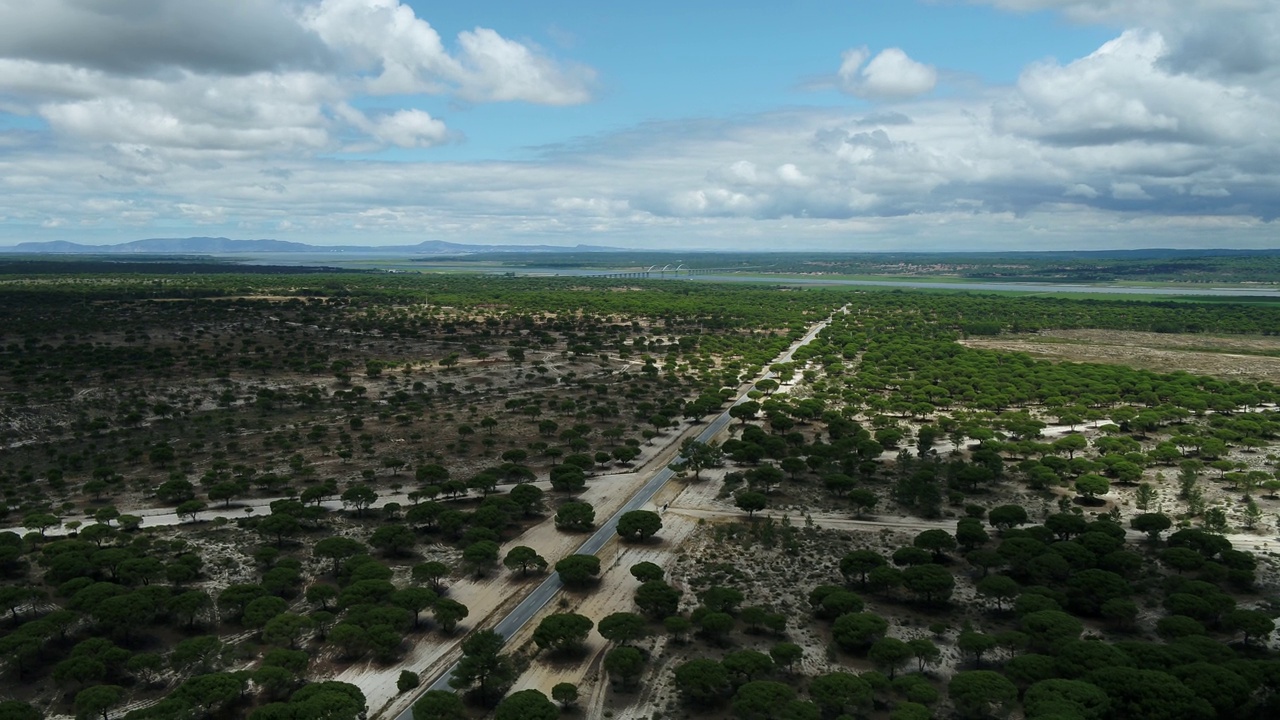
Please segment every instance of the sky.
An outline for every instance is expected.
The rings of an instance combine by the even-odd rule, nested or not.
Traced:
[[[1154,247],[1280,248],[1280,2],[1274,0],[651,0],[645,3],[375,0],[0,0],[0,245],[59,239],[97,245],[154,237],[272,238],[317,244],[408,245],[427,240],[473,243],[596,245],[648,249],[847,251],[1061,250]]]

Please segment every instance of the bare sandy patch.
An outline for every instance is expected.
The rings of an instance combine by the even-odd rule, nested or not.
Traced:
[[[1226,336],[1202,334],[1169,334],[1129,331],[1095,330],[1048,330],[1029,335],[968,338],[960,342],[969,347],[1021,352],[1049,360],[1117,364],[1163,372],[1184,371],[1227,379],[1244,379],[1280,381],[1280,338],[1264,336]]]

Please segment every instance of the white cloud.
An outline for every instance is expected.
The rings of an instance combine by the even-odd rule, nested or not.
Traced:
[[[379,147],[430,147],[457,137],[441,120],[415,108],[392,108],[368,118],[349,104],[364,94],[439,93],[468,102],[515,101],[562,105],[590,100],[591,69],[556,62],[535,49],[481,27],[458,35],[458,49],[451,53],[431,25],[398,0],[325,0],[303,4],[288,0],[244,0],[224,7],[178,0],[53,0],[33,5],[0,0],[0,113],[42,118],[70,151],[106,153],[109,159],[147,155],[146,165],[168,167],[175,163],[217,163],[248,155],[277,157],[346,149],[375,150]]]
[[[1111,196],[1118,200],[1150,200],[1151,196],[1147,193],[1141,185],[1135,182],[1114,182],[1111,186]]]
[[[870,52],[867,46],[853,48],[843,52],[841,58],[841,64],[837,72],[838,77],[846,87],[856,84],[859,79],[859,70],[870,56]]]
[[[1052,62],[1036,63],[1023,72],[1017,84],[1018,94],[1003,107],[999,121],[1005,130],[1068,145],[1106,144],[1134,140],[1166,141],[1199,144],[1239,144],[1261,140],[1277,128],[1275,115],[1268,116],[1267,108],[1280,110],[1275,100],[1247,87],[1170,71],[1162,64],[1169,50],[1162,36],[1151,31],[1127,31],[1086,57],[1062,66]]]
[[[355,68],[379,73],[366,81],[366,90],[375,94],[433,93],[452,92],[471,102],[520,101],[552,105],[572,105],[589,101],[594,72],[585,66],[562,64],[540,54],[535,48],[504,38],[492,29],[478,28],[458,34],[459,53],[450,55],[436,29],[398,0],[325,0],[303,11],[302,22]]]
[[[379,139],[400,147],[427,147],[441,143],[447,139],[448,133],[444,123],[432,117],[424,111],[413,109],[397,111],[393,114],[384,116],[375,121],[372,134]]]
[[[334,108],[335,114],[347,123],[380,142],[402,148],[418,148],[429,147],[443,143],[450,139],[450,134],[445,124],[424,111],[416,109],[401,110],[376,116],[371,119],[366,114],[347,104],[343,103]]]
[[[323,111],[323,103],[339,94],[326,78],[305,73],[269,74],[207,78],[187,75],[166,83],[128,78],[113,78],[88,70],[84,79],[91,83],[95,77],[101,81],[101,94],[93,98],[48,100],[30,109],[47,121],[52,129],[75,140],[93,143],[129,144],[207,152],[211,157],[227,152],[272,152],[321,149],[329,143],[328,120]],[[10,61],[0,61],[0,82],[14,70]]]
[[[628,202],[624,200],[616,200],[598,197],[566,197],[553,199],[550,206],[560,211],[590,216],[605,217],[614,217],[629,213],[631,209]]]
[[[458,37],[465,71],[459,92],[462,98],[480,102],[517,100],[550,105],[573,105],[591,100],[590,86],[594,79],[594,72],[584,66],[563,66],[539,55],[529,47],[504,38],[492,30],[478,28],[474,31],[460,33]]]
[[[903,98],[921,95],[932,90],[937,85],[937,70],[931,66],[913,60],[899,48],[888,48],[872,57],[866,47],[844,51],[842,58],[842,63],[837,73],[844,91],[857,96],[878,99]]]
[[[227,214],[225,208],[219,207],[212,207],[198,204],[186,203],[178,203],[177,208],[182,215],[198,224],[207,225],[224,223],[227,219]]]
[[[777,174],[780,180],[787,185],[800,186],[806,186],[811,184],[813,180],[805,175],[794,163],[785,163],[777,168]]]
[[[846,108],[805,108],[747,116],[640,124],[626,131],[570,142],[521,162],[372,162],[353,153],[388,147],[431,147],[459,135],[415,100],[398,104],[397,93],[440,93],[462,102],[511,101],[568,104],[590,98],[591,71],[556,61],[537,48],[479,28],[446,40],[406,5],[392,0],[326,0],[287,17],[322,50],[251,50],[223,37],[224,55],[191,56],[149,47],[134,63],[57,46],[40,55],[7,51],[0,21],[0,111],[38,118],[48,127],[0,137],[0,232],[85,239],[84,229],[134,238],[145,228],[201,227],[201,233],[287,237],[306,241],[416,242],[425,236],[468,241],[515,241],[694,247],[728,243],[741,248],[914,249],[984,247],[1103,247],[1130,244],[1274,246],[1273,218],[1280,217],[1280,82],[1201,46],[1151,1],[1152,24],[1133,27],[1086,57],[1030,65],[1015,85],[922,99],[937,84],[937,72],[895,50],[847,52],[840,75],[844,89],[882,101],[870,115]],[[1122,2],[1028,2],[1019,7],[1120,14]],[[52,6],[101,10],[112,4],[65,0]],[[1192,19],[1206,16],[1210,3],[1189,0]],[[184,8],[178,0],[145,0],[158,8]]]
[[[729,184],[744,186],[751,186],[761,183],[762,177],[755,163],[745,160],[739,160],[710,174],[711,178]]]
[[[1202,185],[1195,185],[1189,190],[1192,196],[1212,198],[1222,198],[1229,197],[1231,192],[1221,187],[1214,187]]]
[[[1280,5],[1271,0],[971,0],[971,2],[1017,11],[1056,10],[1075,22],[1134,28],[1140,27],[1160,33],[1170,46],[1165,65],[1176,71],[1218,77],[1267,76],[1273,81],[1280,70],[1280,45],[1275,41],[1280,32]]]
[[[1157,79],[1154,67],[1156,61],[1164,52],[1163,40],[1158,35],[1127,32],[1089,56],[1063,67],[1051,62],[1034,65],[1022,74],[1019,80],[1020,99],[1024,101],[1031,117],[1010,117],[1010,126],[1024,121],[1027,132],[1044,136],[1096,133],[1101,140],[1115,139],[1116,134],[1173,133],[1179,131],[1179,117],[1168,108],[1155,106],[1149,100],[1152,80]]]
[[[800,170],[794,162],[781,163],[772,170],[760,167],[754,162],[746,160],[739,160],[707,173],[708,181],[725,186],[730,186],[740,189],[762,189],[791,187],[800,188],[811,186],[814,181]]]
[[[668,210],[678,216],[697,216],[706,217],[751,215],[752,210],[758,206],[762,198],[718,187],[708,187],[700,189],[678,192],[671,197]]]
[[[698,122],[666,124],[658,134],[633,133],[559,150],[556,155],[521,163],[464,163],[316,161],[299,156],[262,161],[254,154],[226,155],[216,168],[175,161],[141,147],[121,148],[109,159],[28,154],[0,157],[0,213],[32,225],[52,216],[73,221],[110,214],[51,199],[85,197],[130,200],[131,213],[153,212],[158,222],[207,223],[212,233],[338,240],[357,227],[376,234],[350,240],[396,243],[431,237],[473,240],[576,243],[587,233],[595,244],[733,242],[735,247],[777,247],[777,233],[786,233],[789,248],[850,242],[849,237],[876,238],[878,248],[974,247],[1005,242],[1008,248],[1049,241],[1056,248],[1096,242],[1103,246],[1154,237],[1203,244],[1219,237],[1234,245],[1271,242],[1266,218],[1280,192],[1275,174],[1245,174],[1240,165],[1249,160],[1221,148],[1156,142],[1071,146],[1004,131],[992,106],[1008,102],[1016,88],[980,100],[950,99],[901,105],[893,123],[880,125],[869,115],[838,111],[788,111],[718,124],[713,132]],[[1167,215],[1189,212],[1175,203],[1177,192],[1197,194],[1197,215],[1172,223]],[[336,118],[344,124],[377,123],[379,115]],[[433,127],[421,116],[407,125],[411,130]],[[172,197],[189,206],[175,209]]]

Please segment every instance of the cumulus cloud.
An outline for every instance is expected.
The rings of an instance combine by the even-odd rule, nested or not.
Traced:
[[[1057,10],[1075,22],[1145,28],[1160,33],[1169,45],[1164,62],[1171,70],[1211,76],[1243,76],[1266,75],[1273,77],[1280,71],[1280,46],[1275,39],[1280,33],[1280,6],[1271,0],[970,0],[976,3],[1017,11]]]
[[[304,10],[301,22],[329,46],[342,54],[344,60],[360,70],[377,72],[366,81],[366,90],[378,94],[430,93],[453,92],[467,101],[482,102],[515,100],[552,105],[571,105],[589,101],[594,72],[585,66],[559,63],[539,53],[537,49],[505,38],[489,28],[478,28],[458,34],[458,53],[450,53],[435,29],[398,0],[325,0]]]
[[[213,225],[225,222],[227,217],[225,208],[188,203],[178,203],[177,208],[182,215],[195,223],[203,225]]]
[[[622,133],[623,140],[595,139],[528,163],[316,163],[299,158],[262,165],[251,158],[226,157],[217,171],[170,163],[142,148],[122,149],[110,163],[44,159],[38,180],[31,181],[35,158],[0,160],[0,212],[39,221],[49,217],[78,219],[76,212],[47,200],[71,192],[127,194],[130,181],[140,193],[131,209],[172,218],[165,197],[192,198],[179,220],[236,226],[225,232],[282,232],[282,220],[299,239],[365,227],[386,242],[424,232],[440,238],[579,242],[583,233],[604,244],[730,240],[741,248],[760,233],[794,232],[797,247],[847,242],[851,235],[878,239],[878,247],[974,246],[1003,239],[1020,248],[1040,237],[1061,247],[1082,242],[1117,243],[1147,230],[1201,244],[1220,233],[1236,233],[1231,244],[1270,243],[1266,222],[1280,193],[1275,176],[1242,173],[1243,157],[1220,148],[1180,144],[1176,155],[1162,142],[1070,146],[1004,130],[993,107],[1018,93],[1012,88],[982,105],[963,99],[933,100],[900,107],[911,122],[875,123],[869,115],[832,110],[770,113],[717,126],[713,143],[701,121],[665,123],[661,133]],[[404,144],[437,141],[429,116],[373,114],[343,122],[388,128],[404,123]],[[152,194],[149,177],[163,177],[164,195]],[[761,235],[762,249],[773,245]]]
[[[211,78],[186,75],[168,82],[106,76],[96,71],[77,71],[70,74],[58,97],[41,99],[30,110],[46,120],[55,132],[81,142],[138,145],[208,152],[212,156],[227,152],[277,152],[304,149],[319,150],[329,143],[328,121],[322,104],[340,98],[340,92],[328,78],[308,73],[261,73]],[[22,62],[0,61],[0,86],[29,68]],[[76,91],[83,82],[84,92]]]
[[[812,185],[814,180],[803,172],[795,163],[787,162],[772,168],[759,168],[756,163],[745,160],[739,160],[728,165],[717,168],[707,174],[708,180],[725,186],[731,186],[739,189],[762,188],[805,187]]]
[[[375,122],[371,134],[380,139],[400,147],[427,147],[441,143],[447,139],[448,133],[444,123],[432,117],[424,111],[413,109],[400,111],[378,118]]]
[[[1112,183],[1111,190],[1112,197],[1118,200],[1150,200],[1151,196],[1147,193],[1141,185],[1135,182],[1116,182]]]
[[[888,48],[872,57],[866,47],[844,51],[838,73],[841,89],[850,94],[875,99],[907,98],[924,94],[932,90],[937,84],[937,70],[931,66],[914,61],[900,48]]]
[[[872,113],[845,108],[804,108],[742,116],[654,122],[558,145],[521,162],[375,162],[341,151],[386,147],[426,148],[458,137],[443,120],[412,105],[397,106],[398,93],[438,93],[466,103],[513,101],[566,104],[590,98],[591,72],[553,59],[538,48],[477,28],[447,39],[406,6],[392,0],[324,0],[287,16],[321,51],[261,49],[216,62],[149,50],[132,64],[50,50],[44,56],[0,44],[0,110],[41,119],[41,129],[0,135],[0,213],[9,228],[83,232],[203,224],[207,233],[395,243],[442,239],[617,244],[775,248],[894,249],[1116,246],[1127,242],[1272,246],[1280,202],[1280,87],[1270,73],[1194,37],[1153,0],[1133,0],[1150,11],[1151,22],[1131,18],[1122,2],[1007,0],[1002,6],[1018,9],[1057,9],[1080,21],[1102,18],[1132,27],[1085,57],[1035,63],[1013,85],[929,98],[937,72],[897,51],[847,53],[840,78],[844,90],[880,101]],[[1186,0],[1190,18],[1207,17],[1215,3]],[[64,0],[55,6],[107,9],[111,4]],[[148,0],[156,7],[181,7],[177,0]]]
[[[44,0],[34,3],[23,0],[0,0],[0,57],[18,58],[124,74],[151,74],[175,68],[196,72],[236,74],[325,65],[329,50],[291,15],[289,5],[275,0],[238,0],[224,3],[190,2],[183,0]]]
[[[1260,141],[1277,127],[1267,109],[1280,110],[1275,99],[1257,89],[1171,71],[1162,64],[1169,51],[1164,38],[1154,31],[1126,31],[1088,56],[1063,66],[1051,61],[1034,64],[1018,78],[1018,94],[1003,107],[999,121],[1005,130],[1067,145],[1108,144],[1127,141],[1161,141],[1200,144],[1239,144]]]
[[[590,86],[594,80],[594,71],[582,65],[563,66],[537,54],[531,47],[504,38],[492,30],[478,27],[475,31],[459,33],[458,39],[462,52],[461,59],[464,71],[459,84],[459,95],[465,99],[482,102],[518,100],[549,105],[573,105],[586,102],[591,98]]]
[[[351,109],[350,101],[369,94],[445,94],[467,102],[522,101],[560,106],[590,100],[591,69],[553,60],[537,49],[481,27],[459,34],[455,50],[448,49],[431,25],[398,0],[321,0],[304,4],[288,0],[245,0],[225,4],[194,3],[183,0],[51,0],[35,4],[0,0],[0,112],[43,119],[62,142],[109,146],[107,158],[134,156],[133,147],[165,155],[165,162],[225,162],[229,156],[267,156],[386,147],[429,147],[457,137],[440,119],[414,108],[395,109],[370,117]]]
[[[372,138],[387,144],[403,148],[420,148],[429,147],[446,142],[450,139],[450,133],[445,124],[424,111],[417,109],[402,110],[376,115],[372,118],[348,104],[342,104],[335,109],[337,115]]]
[[[776,172],[780,181],[785,184],[795,186],[807,186],[813,184],[813,179],[807,176],[793,163],[785,163],[777,168]]]

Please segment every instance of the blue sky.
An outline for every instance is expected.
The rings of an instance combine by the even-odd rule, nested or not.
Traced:
[[[586,1],[433,3],[402,0],[241,0],[233,5],[156,0],[0,0],[0,245],[43,239],[103,243],[164,236],[270,237],[324,244],[406,245],[429,239],[489,243],[602,244],[646,248],[846,250],[1037,249],[1136,247],[1273,247],[1280,183],[1280,8],[1271,0],[878,0],[613,4]]]
[[[1014,13],[954,3],[891,2],[870,0],[847,2],[755,2],[655,2],[631,8],[606,6],[598,2],[554,2],[528,5],[495,1],[461,4],[409,3],[446,38],[474,28],[481,18],[491,18],[491,27],[507,37],[538,44],[553,55],[585,63],[599,72],[593,103],[551,110],[532,105],[479,105],[463,108],[444,97],[421,97],[421,107],[438,116],[452,116],[466,132],[467,141],[435,149],[433,158],[456,160],[510,159],[538,146],[557,143],[569,137],[621,131],[639,122],[701,117],[728,117],[799,105],[843,108],[867,106],[834,88],[816,89],[834,74],[834,62],[849,46],[902,47],[914,58],[955,73],[955,86],[939,92],[962,92],[969,83],[1012,84],[1025,64],[1050,57],[1071,58],[1087,55],[1115,34],[1107,29],[1070,23],[1053,12]]]

